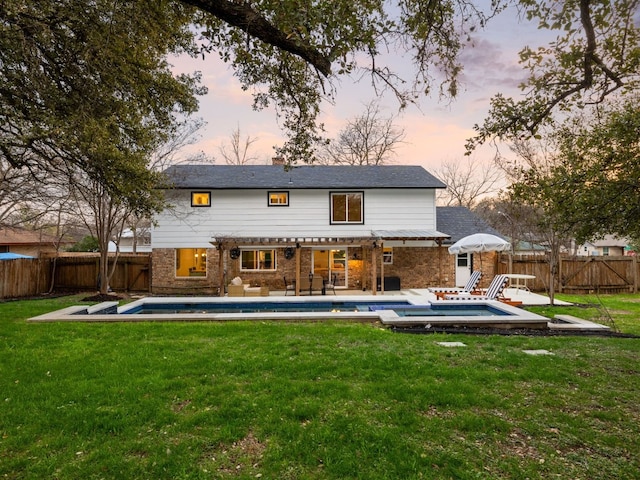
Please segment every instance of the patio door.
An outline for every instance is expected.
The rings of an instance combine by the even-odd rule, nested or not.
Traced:
[[[456,254],[455,283],[457,287],[461,287],[465,286],[469,279],[471,275],[472,267],[472,254],[466,253]]]
[[[335,288],[346,288],[347,284],[348,266],[346,249],[325,249],[327,250],[313,249],[313,259],[312,270],[315,275],[321,275],[327,281],[331,280],[335,277],[336,281]]]

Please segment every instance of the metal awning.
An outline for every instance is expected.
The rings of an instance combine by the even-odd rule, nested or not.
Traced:
[[[317,245],[372,245],[374,242],[382,240],[406,240],[423,241],[430,240],[438,242],[449,239],[449,235],[433,230],[421,230],[405,229],[403,230],[373,230],[369,236],[355,236],[325,237],[321,236],[299,237],[254,237],[232,236],[221,236],[213,237],[210,241],[211,244],[219,246],[240,245],[271,245],[294,246]]]
[[[450,238],[450,236],[435,230],[404,229],[402,230],[378,230],[372,231],[372,236],[373,236],[381,240],[413,240],[418,241],[433,240],[439,242]]]
[[[303,237],[251,237],[229,236],[219,236],[211,238],[210,243],[217,246],[232,246],[269,245],[294,246],[325,245],[370,245],[379,238],[373,236],[341,237],[321,237],[317,236]]]

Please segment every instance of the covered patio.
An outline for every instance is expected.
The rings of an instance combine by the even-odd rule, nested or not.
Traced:
[[[239,258],[242,248],[270,248],[282,250],[284,258],[288,260],[295,259],[295,265],[291,283],[293,293],[298,296],[310,287],[314,275],[319,275],[314,270],[313,260],[303,266],[302,253],[305,249],[310,254],[319,249],[357,249],[353,259],[359,261],[363,286],[368,285],[372,295],[378,295],[378,283],[381,295],[385,293],[385,282],[377,280],[385,278],[385,265],[383,258],[385,243],[406,245],[417,242],[433,246],[440,246],[449,236],[440,232],[428,230],[377,230],[366,236],[316,237],[255,237],[221,236],[212,238],[210,242],[218,251],[218,285],[225,285],[226,266],[232,261]],[[332,283],[331,271],[322,269],[323,282]],[[346,269],[350,259],[340,259]],[[220,296],[224,296],[224,288],[220,288]],[[347,284],[342,291],[350,289]],[[288,293],[286,284],[284,294]]]

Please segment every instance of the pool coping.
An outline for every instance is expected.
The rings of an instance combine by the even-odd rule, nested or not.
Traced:
[[[488,305],[506,312],[508,316],[491,315],[487,316],[420,316],[402,317],[392,310],[384,310],[353,312],[273,312],[251,313],[222,313],[162,314],[126,314],[125,312],[143,304],[192,303],[253,303],[258,300],[262,303],[317,303],[321,301],[333,301],[332,297],[320,299],[316,297],[303,297],[271,296],[257,298],[249,297],[146,297],[121,306],[116,302],[105,302],[89,306],[74,306],[30,318],[27,322],[108,322],[206,322],[279,320],[284,321],[316,321],[339,320],[365,322],[379,322],[388,326],[443,325],[490,326],[500,326],[504,328],[524,327],[533,328],[547,328],[551,319],[496,301],[485,301],[453,300],[439,301],[438,304],[462,305],[466,306],[481,305]],[[338,296],[340,302],[379,302],[392,303],[399,300],[414,305],[427,305],[434,303],[425,296],[408,295],[388,295],[377,300],[369,296]],[[118,314],[88,314],[105,309],[112,309],[117,307]],[[87,314],[77,314],[84,310]]]

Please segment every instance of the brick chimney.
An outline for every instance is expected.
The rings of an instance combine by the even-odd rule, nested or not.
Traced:
[[[278,165],[282,166],[286,164],[285,163],[284,157],[273,157],[272,160],[272,165]]]

